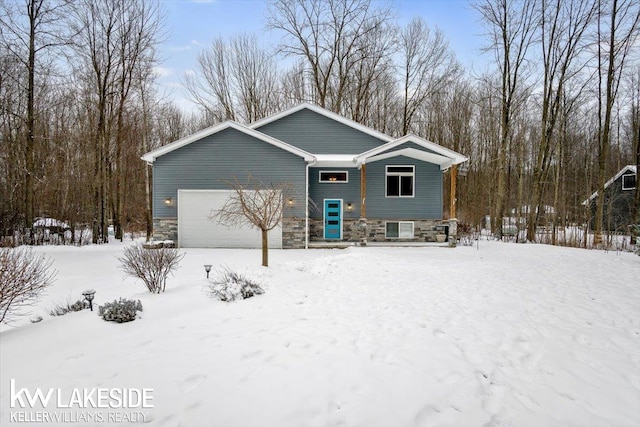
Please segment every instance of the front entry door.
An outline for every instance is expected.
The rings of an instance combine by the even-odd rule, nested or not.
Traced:
[[[324,239],[342,239],[342,200],[328,199],[324,199]]]

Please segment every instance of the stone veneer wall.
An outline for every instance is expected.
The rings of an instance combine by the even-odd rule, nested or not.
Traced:
[[[160,241],[168,240],[172,240],[177,243],[177,233],[178,227],[177,218],[173,217],[174,218],[153,218],[153,240]]]
[[[283,218],[282,229],[282,245],[283,249],[305,249],[305,236],[306,222],[304,218]]]
[[[413,219],[391,220],[361,219],[343,219],[343,236],[342,241],[357,242],[438,242],[438,235],[446,234],[446,226],[450,225],[449,220],[417,220]],[[414,238],[385,238],[385,223],[389,221],[414,221]],[[313,219],[309,219],[310,241],[326,241],[323,237],[323,220]]]
[[[343,219],[343,236],[342,241],[355,242],[438,242],[437,234],[445,234],[445,226],[449,226],[449,235],[454,238],[449,239],[450,246],[455,246],[456,226],[455,220],[405,220],[414,222],[414,239],[385,238],[385,224],[388,220],[356,219]],[[284,249],[301,249],[305,247],[305,218],[283,218],[283,228],[282,243]],[[153,239],[157,241],[172,240],[177,242],[177,218],[153,218]],[[309,219],[310,241],[324,241],[323,234],[323,220]]]
[[[283,248],[288,249],[297,249],[305,247],[305,222],[304,218],[283,218],[283,234],[282,238]],[[170,240],[177,242],[177,218],[153,218],[153,239],[157,241]]]

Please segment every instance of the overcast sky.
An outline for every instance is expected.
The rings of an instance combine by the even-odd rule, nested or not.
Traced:
[[[172,98],[183,108],[188,110],[194,108],[181,87],[185,71],[194,69],[199,52],[217,36],[228,36],[241,32],[256,33],[264,40],[266,45],[277,46],[280,34],[265,30],[267,2],[260,0],[215,0],[211,1],[171,0],[160,0],[167,14],[167,39],[160,47],[161,64],[159,68],[161,91]],[[479,52],[483,42],[481,35],[483,30],[476,12],[469,5],[468,0],[403,0],[394,2],[399,23],[404,24],[416,16],[422,17],[431,26],[438,26],[443,30],[458,58],[467,69],[477,70],[488,59]]]

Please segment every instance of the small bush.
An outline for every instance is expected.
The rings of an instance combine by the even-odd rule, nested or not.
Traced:
[[[52,261],[26,247],[27,248],[0,248],[0,322],[6,322],[11,318],[25,313],[20,309],[34,304],[39,295],[52,283],[57,272],[51,268]]]
[[[124,251],[124,256],[118,259],[121,263],[121,269],[129,276],[141,279],[151,293],[159,293],[165,290],[167,276],[178,268],[179,261],[185,256],[175,248],[161,247],[154,249],[145,248],[143,245],[129,246]]]
[[[228,302],[232,301],[241,300],[265,293],[260,285],[252,281],[241,274],[225,267],[216,272],[216,277],[209,279],[209,283],[206,285],[209,295],[222,301]]]
[[[50,311],[50,316],[61,316],[66,314],[70,312],[75,312],[80,311],[84,309],[89,309],[89,303],[84,300],[78,300],[71,304],[68,300],[64,303],[55,305]]]
[[[120,298],[119,300],[115,300],[110,303],[106,303],[99,307],[98,314],[106,321],[113,321],[119,323],[127,322],[135,320],[137,315],[137,311],[143,311],[142,305],[139,299],[137,301]]]

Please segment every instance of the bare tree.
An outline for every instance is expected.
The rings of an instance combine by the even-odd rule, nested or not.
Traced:
[[[186,88],[192,100],[213,116],[217,120],[237,120],[248,123],[262,118],[279,110],[281,103],[280,81],[276,62],[272,53],[260,47],[257,35],[240,34],[227,40],[220,37],[213,40],[212,44],[199,54],[196,74],[188,74],[184,76]]]
[[[546,186],[553,152],[554,134],[562,104],[562,98],[567,82],[578,74],[584,67],[585,63],[579,63],[582,59],[581,54],[586,50],[585,34],[596,16],[597,2],[590,0],[543,0],[538,2],[541,16],[540,35],[542,52],[543,80],[541,101],[540,138],[533,167],[532,200],[528,215],[527,226],[527,240],[535,241],[535,233],[540,214],[543,212],[542,201]]]
[[[52,261],[39,254],[35,253],[31,248],[0,248],[0,322],[5,322],[14,316],[22,314],[20,309],[33,305],[40,294],[51,284],[55,277],[56,271],[51,269]]]
[[[507,166],[511,159],[508,156],[513,130],[513,121],[518,109],[523,105],[524,99],[522,95],[526,93],[524,89],[527,82],[527,54],[534,41],[534,37],[538,22],[538,12],[535,8],[535,0],[524,0],[515,2],[507,0],[484,0],[475,5],[487,27],[490,44],[487,50],[493,51],[501,80],[500,92],[501,100],[500,141],[498,148],[496,206],[493,224],[494,232],[499,236],[503,235],[501,224],[507,200]]]
[[[0,38],[5,49],[11,53],[14,61],[18,62],[27,72],[23,74],[27,81],[21,84],[26,93],[26,103],[23,117],[25,134],[24,152],[24,225],[28,228],[32,228],[34,213],[34,184],[36,172],[34,154],[36,150],[36,122],[39,112],[36,105],[37,77],[48,77],[48,66],[39,63],[41,58],[48,54],[52,48],[68,43],[69,34],[65,34],[65,27],[62,21],[68,9],[69,0],[24,0],[22,5],[11,2],[0,2]]]
[[[117,238],[122,236],[122,220],[125,215],[124,210],[127,166],[124,160],[124,146],[140,147],[140,142],[136,137],[126,142],[124,132],[126,114],[134,98],[135,91],[133,85],[140,82],[140,76],[150,79],[154,76],[148,72],[157,60],[155,46],[160,41],[163,16],[157,4],[147,1],[105,0],[85,1],[76,4],[75,15],[75,26],[80,36],[76,48],[76,53],[81,60],[77,65],[77,73],[80,77],[79,83],[84,86],[90,113],[91,151],[93,155],[94,178],[92,184],[94,204],[94,242],[107,241],[109,217],[113,219],[118,229]]]
[[[400,35],[400,52],[402,56],[402,76],[403,98],[402,121],[402,136],[410,132],[413,118],[417,110],[422,107],[429,98],[445,90],[459,76],[460,68],[454,54],[449,48],[448,43],[442,31],[437,27],[433,30],[420,18],[414,18],[403,30]]]
[[[608,177],[606,168],[611,136],[611,126],[614,104],[617,97],[622,75],[629,55],[639,36],[640,24],[640,8],[634,0],[612,0],[605,5],[611,7],[608,16],[609,33],[607,39],[602,38],[601,29],[604,19],[601,7],[601,2],[598,2],[598,37],[597,41],[598,51],[598,101],[599,123],[598,190],[595,224],[594,237],[594,244],[600,243],[604,216],[604,199],[605,184]],[[606,87],[604,97],[602,96],[601,85],[604,77]]]
[[[391,9],[385,6],[375,7],[371,0],[275,0],[270,4],[268,22],[269,28],[282,31],[286,35],[279,49],[286,55],[300,58],[305,61],[316,97],[316,101],[320,106],[343,114],[343,102],[347,94],[351,75],[364,58],[360,54],[363,45],[362,41],[369,33],[376,32],[391,19]]]
[[[209,219],[227,226],[236,227],[248,225],[261,230],[262,250],[262,265],[268,267],[268,233],[282,223],[284,208],[284,199],[291,194],[293,186],[289,183],[275,184],[265,184],[249,175],[245,183],[241,182],[236,178],[228,183],[233,192],[221,208],[212,211]]]

